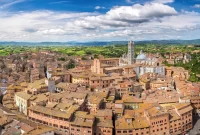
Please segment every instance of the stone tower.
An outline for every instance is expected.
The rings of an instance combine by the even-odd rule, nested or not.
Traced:
[[[128,65],[130,65],[134,63],[134,42],[130,41],[128,43]]]
[[[48,91],[54,93],[56,89],[55,82],[56,81],[52,78],[48,78],[50,79],[46,79],[45,82],[45,83],[48,87]]]

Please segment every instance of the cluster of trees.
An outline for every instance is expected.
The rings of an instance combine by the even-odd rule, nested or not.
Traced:
[[[75,62],[72,60],[70,60],[66,67],[68,69],[76,68],[75,67]]]
[[[3,56],[16,53],[20,53],[26,51],[30,51],[37,52],[42,49],[43,50],[49,50],[61,53],[66,54],[70,56],[74,55],[81,56],[93,54],[99,55],[103,55],[106,57],[120,57],[120,56],[128,51],[127,46],[128,45],[107,45],[105,46],[77,46],[73,47],[65,46],[1,46],[0,49],[0,55],[4,55]],[[174,52],[185,52],[185,51],[189,52],[197,48],[193,47],[195,48],[187,48],[186,46],[180,45],[168,45],[150,44],[136,44],[135,47],[135,51],[137,55],[142,49],[145,52],[156,53],[160,53],[164,56],[165,53]]]
[[[35,52],[37,49],[37,47],[22,46],[1,46],[0,49],[0,56],[6,56],[12,54],[16,54],[29,51]]]
[[[98,46],[82,47],[76,47],[58,48],[56,51],[60,53],[66,54],[70,56],[76,55],[77,56],[94,55],[102,55],[106,57],[120,57],[123,53],[127,52],[127,46],[122,45],[120,46]]]

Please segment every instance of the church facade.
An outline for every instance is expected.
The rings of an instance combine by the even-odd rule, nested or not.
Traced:
[[[114,73],[127,74],[131,74],[136,73],[137,77],[149,72],[153,73],[157,73],[163,75],[165,75],[165,68],[159,62],[157,58],[151,57],[147,57],[141,50],[140,53],[136,58],[134,57],[135,53],[134,46],[134,42],[130,41],[128,43],[128,52],[127,54],[123,54],[122,57],[118,58],[108,58],[94,59],[91,67],[91,71],[94,73],[101,74],[109,74]],[[127,69],[129,70],[126,70]]]
[[[134,49],[134,42],[130,41],[128,43],[128,52],[127,54],[123,54],[123,56],[119,58],[119,66],[123,67],[124,66],[135,65],[133,69],[137,75],[138,77],[144,74],[149,72],[153,73],[157,73],[163,75],[165,75],[165,70],[164,66],[162,66],[159,62],[157,58],[148,57],[144,54],[142,50],[141,50],[139,55],[135,58],[134,57],[135,52]]]

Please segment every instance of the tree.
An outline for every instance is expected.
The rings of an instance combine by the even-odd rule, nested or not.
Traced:
[[[194,82],[198,81],[197,80],[196,74],[192,73],[190,75],[189,81]]]
[[[75,63],[71,58],[66,68],[69,69],[75,68]]]
[[[65,61],[66,59],[62,57],[57,59],[59,60],[57,61]]]

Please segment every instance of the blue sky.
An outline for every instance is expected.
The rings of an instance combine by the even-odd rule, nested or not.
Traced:
[[[141,40],[166,39],[195,39],[200,38],[200,0],[0,0],[0,41],[28,41],[32,42],[49,41],[59,42],[74,41],[82,41],[80,42],[92,41]]]

